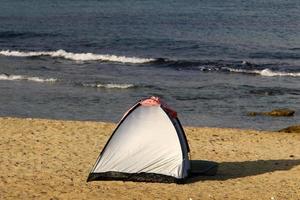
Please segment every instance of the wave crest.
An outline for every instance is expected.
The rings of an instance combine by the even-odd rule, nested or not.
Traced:
[[[126,89],[135,87],[135,85],[131,84],[118,84],[110,83],[106,84],[94,83],[83,83],[82,86],[87,87],[99,88],[112,89]]]
[[[155,61],[155,59],[144,58],[132,57],[120,56],[104,54],[82,53],[78,53],[68,52],[64,50],[60,49],[62,50],[52,51],[36,51],[38,52],[31,51],[27,52],[21,51],[16,51],[4,50],[0,51],[0,55],[6,56],[25,57],[47,56],[49,56],[55,58],[62,58],[70,60],[79,61],[106,61],[124,63],[141,64]]]
[[[228,71],[233,72],[239,73],[254,74],[258,74],[258,75],[271,77],[276,76],[284,76],[299,77],[300,75],[299,71],[298,73],[287,72],[273,71],[269,69],[257,70],[252,70],[240,69],[226,68]]]
[[[54,78],[45,78],[35,77],[31,77],[20,75],[14,75],[4,74],[0,74],[0,80],[2,80],[17,81],[21,80],[37,82],[55,82],[58,80]]]

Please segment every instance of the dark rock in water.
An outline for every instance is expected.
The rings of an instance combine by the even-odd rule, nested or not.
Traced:
[[[272,112],[267,112],[264,114],[271,116],[293,116],[295,112],[294,110],[286,109],[276,109],[274,110],[270,111]]]
[[[294,125],[296,126],[292,126],[282,129],[283,130],[279,130],[279,132],[292,133],[300,133],[300,125]]]
[[[252,116],[263,115],[277,117],[289,117],[294,115],[295,111],[290,109],[276,109],[269,112],[250,112],[249,111],[248,116]]]

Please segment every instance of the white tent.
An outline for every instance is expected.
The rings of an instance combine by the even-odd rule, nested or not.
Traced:
[[[101,180],[123,180],[140,181],[163,182],[180,182],[189,176],[190,164],[188,155],[189,149],[186,137],[183,129],[177,117],[177,113],[169,108],[156,97],[151,97],[140,101],[125,114],[103,149],[88,177],[88,181]]]

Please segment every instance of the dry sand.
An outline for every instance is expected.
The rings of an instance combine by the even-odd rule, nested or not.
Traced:
[[[7,199],[136,199],[251,199],[283,199],[300,199],[300,134],[267,132],[262,132],[247,130],[212,128],[186,128],[186,132],[191,149],[191,159],[196,160],[210,160],[219,162],[219,173],[213,177],[203,177],[191,183],[183,185],[152,183],[142,183],[115,181],[86,182],[87,177],[99,153],[115,127],[115,124],[96,122],[62,121],[34,119],[0,118],[0,199]]]

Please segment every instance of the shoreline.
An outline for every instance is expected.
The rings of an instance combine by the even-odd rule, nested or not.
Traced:
[[[88,121],[56,120],[28,118],[0,117],[0,155],[2,159],[0,166],[2,173],[0,177],[0,191],[2,198],[9,199],[21,198],[50,199],[159,199],[283,199],[300,199],[300,134],[250,130],[231,128],[184,127],[191,150],[190,155],[190,160],[211,160],[219,163],[219,170],[216,176],[202,178],[192,183],[182,185],[172,184],[124,182],[120,181],[99,181],[87,183],[86,179],[96,159],[115,127],[114,123]]]
[[[74,119],[64,119],[48,118],[32,117],[14,116],[0,116],[0,119],[14,119],[33,120],[38,120],[53,121],[57,121],[62,122],[60,121],[67,122],[80,122],[87,123],[85,122],[96,123],[104,123],[113,125],[117,125],[119,123],[120,117],[118,120],[114,121],[108,121],[96,120],[92,120],[86,119],[88,120]],[[268,130],[258,129],[248,128],[230,127],[223,127],[213,126],[189,125],[183,125],[185,124],[181,125],[186,129],[195,128],[203,128],[222,129],[228,129],[249,131],[266,132],[278,132],[283,129],[286,128],[287,128],[291,126],[287,126],[277,130]]]

